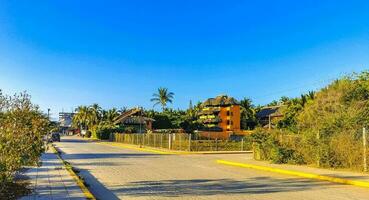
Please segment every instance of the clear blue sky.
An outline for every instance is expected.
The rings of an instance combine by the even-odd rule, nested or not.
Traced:
[[[0,1],[0,86],[7,94],[26,90],[32,95],[33,99],[44,110],[50,106],[54,114],[61,110],[69,111],[80,104],[100,103],[104,108],[142,105],[148,108],[152,107],[151,96],[159,86],[167,87],[176,94],[172,108],[186,108],[191,100],[195,102],[221,94],[228,94],[237,98],[250,97],[257,104],[265,104],[282,96],[296,96],[303,92],[318,88],[343,74],[363,70],[369,68],[369,1],[217,1],[213,0],[205,1],[194,0],[178,1],[169,0],[165,1],[75,1]]]

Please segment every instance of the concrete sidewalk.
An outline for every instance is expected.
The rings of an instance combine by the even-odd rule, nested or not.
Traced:
[[[74,199],[72,200],[86,199],[84,194],[73,178],[65,168],[61,160],[50,150],[45,153],[41,156],[42,166],[40,167],[36,167],[32,168],[24,174],[29,177],[31,181],[30,187],[33,191],[32,195],[26,196],[21,198],[21,200],[31,200],[38,199],[42,200],[51,199]]]

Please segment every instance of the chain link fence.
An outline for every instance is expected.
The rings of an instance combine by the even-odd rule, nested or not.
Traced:
[[[197,135],[177,133],[175,134],[166,134],[162,133],[158,134],[154,133],[150,134],[134,134],[118,133],[114,133],[110,135],[110,141],[129,144],[158,148],[181,151],[203,152],[206,151],[248,151],[252,150],[252,141],[250,136],[246,136],[238,139],[239,140],[227,140],[209,139],[201,137]]]
[[[367,134],[367,128],[360,129],[346,130],[342,132],[337,132],[329,134],[322,132],[298,134],[292,134],[277,130],[271,131],[257,131],[254,136],[255,140],[254,146],[254,158],[257,160],[269,160],[274,163],[307,164],[325,168],[343,168],[366,172],[368,171],[369,151],[368,145],[369,141]]]

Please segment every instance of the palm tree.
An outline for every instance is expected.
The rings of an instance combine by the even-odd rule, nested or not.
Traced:
[[[90,122],[90,126],[93,126],[98,124],[102,117],[102,109],[99,105],[95,103],[96,104],[91,105],[89,108],[89,113],[88,111]]]
[[[121,107],[118,111],[119,114],[121,114],[127,111],[129,109],[125,106]]]
[[[248,98],[244,98],[244,99],[240,101],[241,117],[241,127],[244,129],[253,129],[256,125],[256,115],[255,107],[252,103],[252,100]]]
[[[84,130],[88,129],[89,121],[89,108],[86,106],[79,106],[76,110],[77,113],[73,116],[72,122],[75,127],[79,127],[82,131],[84,128]]]
[[[103,111],[103,120],[110,124],[113,124],[114,122],[120,114],[119,113],[117,109],[116,108],[112,108],[112,109],[105,111]]]
[[[166,107],[168,102],[171,103],[172,103],[174,97],[174,93],[173,92],[169,92],[167,88],[163,88],[162,87],[158,88],[158,93],[154,93],[153,96],[154,97],[150,100],[153,102],[155,102],[154,107],[160,104],[162,106],[162,110],[164,111]]]

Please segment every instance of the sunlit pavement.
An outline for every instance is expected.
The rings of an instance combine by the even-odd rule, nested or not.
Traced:
[[[250,155],[241,154],[237,155],[161,155],[109,146],[68,136],[62,138],[62,142],[55,144],[65,153],[62,157],[80,170],[82,175],[90,186],[92,192],[98,199],[269,199],[317,199],[321,200],[360,199],[369,199],[369,189],[361,188],[353,186],[336,184],[327,182],[310,180],[249,169],[237,168],[217,164],[214,160],[221,159],[236,160],[240,161],[250,159]]]
[[[24,175],[29,176],[31,184],[29,188],[33,190],[33,193],[20,199],[23,200],[47,200],[66,199],[81,200],[86,199],[84,194],[73,178],[65,168],[60,159],[50,150],[43,154],[41,158],[42,166],[29,169]]]

